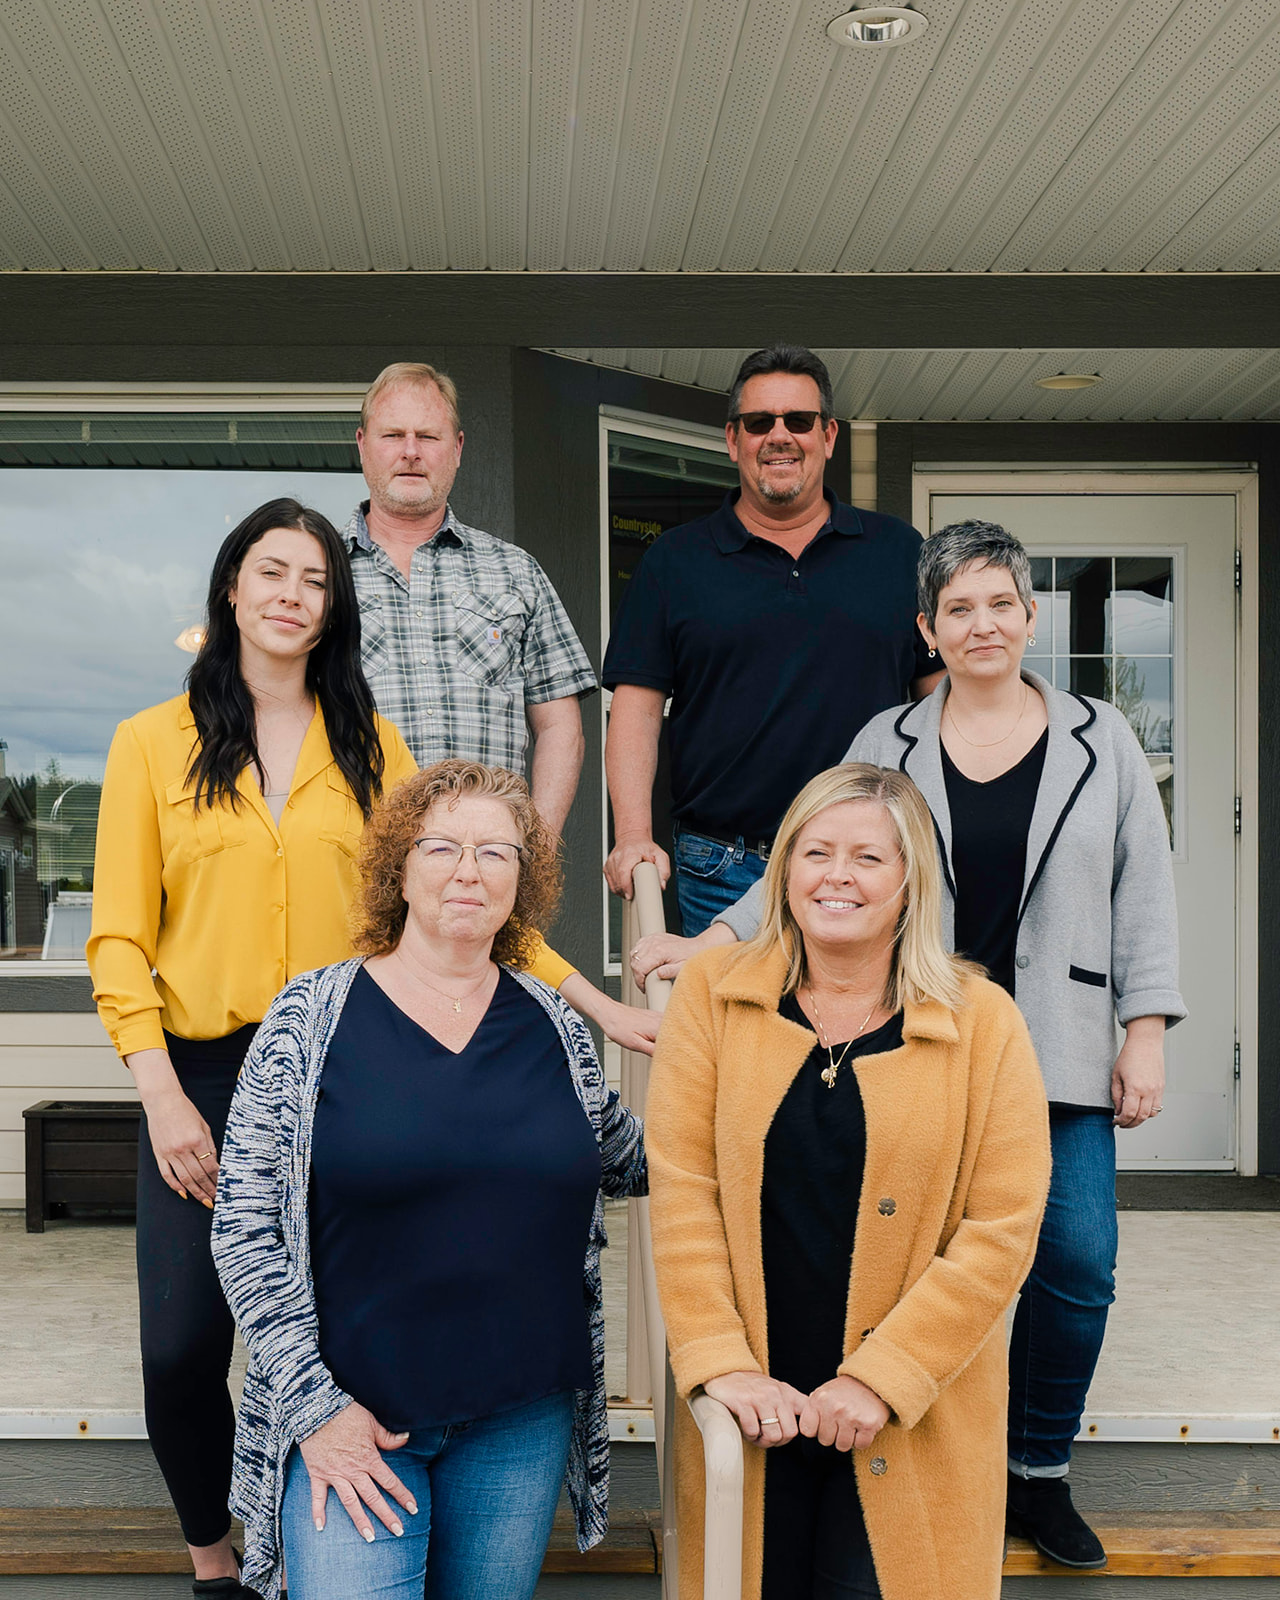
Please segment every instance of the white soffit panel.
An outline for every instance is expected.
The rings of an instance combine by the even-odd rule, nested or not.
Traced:
[[[919,41],[885,52],[840,49],[824,32],[847,0],[367,0],[7,0],[0,8],[0,270],[317,271],[1075,271],[1280,270],[1280,7],[1275,0],[915,0],[931,25]]]
[[[837,414],[844,418],[895,421],[1081,421],[1280,420],[1280,351],[1272,349],[876,351],[820,350],[832,376]],[[749,350],[637,350],[562,348],[549,353],[725,393]],[[1104,381],[1089,389],[1052,392],[1036,387],[1034,379],[1062,372],[1100,373]]]

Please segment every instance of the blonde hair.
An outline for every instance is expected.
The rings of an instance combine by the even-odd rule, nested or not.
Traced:
[[[807,783],[789,807],[776,836],[763,881],[763,917],[757,934],[742,947],[742,960],[757,959],[781,946],[789,958],[784,993],[795,991],[806,977],[803,936],[789,905],[787,890],[791,864],[798,836],[813,819],[831,807],[853,801],[869,801],[883,806],[891,821],[904,867],[904,900],[896,931],[885,1004],[896,1012],[907,1002],[918,1004],[934,1000],[955,1011],[963,1002],[964,977],[981,969],[945,951],[941,934],[942,885],[932,816],[920,791],[904,773],[866,763],[849,763],[824,770]]]
[[[451,806],[467,795],[504,801],[523,840],[513,911],[493,939],[492,959],[526,969],[541,951],[541,936],[555,918],[562,885],[559,841],[537,813],[524,778],[508,770],[451,758],[428,767],[398,784],[374,809],[362,837],[360,856],[361,893],[352,918],[353,947],[362,955],[384,955],[395,949],[404,931],[408,909],[402,893],[407,860],[426,813],[439,801]]]
[[[367,431],[370,412],[375,401],[385,391],[398,386],[435,387],[449,409],[455,434],[462,432],[459,411],[457,387],[449,376],[426,363],[406,362],[392,363],[381,371],[367,391],[362,402],[360,425],[361,431]]]

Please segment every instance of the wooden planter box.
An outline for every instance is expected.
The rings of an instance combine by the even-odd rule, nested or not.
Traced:
[[[23,1111],[25,1127],[26,1231],[42,1232],[54,1206],[72,1205],[132,1210],[135,1206],[140,1110],[138,1102],[53,1100],[40,1102]]]

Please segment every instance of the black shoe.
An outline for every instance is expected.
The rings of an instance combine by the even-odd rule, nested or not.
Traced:
[[[1107,1557],[1100,1541],[1074,1507],[1066,1477],[1024,1477],[1008,1473],[1006,1528],[1008,1532],[1028,1538],[1045,1556],[1063,1566],[1081,1569],[1096,1569],[1105,1566]]]
[[[200,1600],[260,1600],[257,1592],[242,1585],[237,1578],[222,1577],[211,1580],[193,1580],[193,1594]],[[243,1572],[243,1559],[238,1549],[232,1549],[238,1565]]]

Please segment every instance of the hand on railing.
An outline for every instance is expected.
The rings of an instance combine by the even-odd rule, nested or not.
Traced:
[[[639,939],[628,953],[631,974],[640,990],[644,991],[648,977],[652,973],[662,980],[674,980],[685,961],[698,951],[736,942],[736,936],[726,924],[714,921],[702,934],[688,938],[670,934],[649,935]]]
[[[671,862],[666,852],[651,839],[624,839],[617,842],[607,858],[603,869],[610,891],[628,901],[632,898],[633,877],[636,866],[645,863],[656,864],[661,887],[665,887],[671,873]]]
[[[790,1442],[799,1432],[799,1417],[809,1404],[809,1397],[785,1382],[751,1371],[735,1371],[710,1380],[704,1387],[704,1392],[725,1406],[734,1418],[743,1438],[753,1444],[765,1449]]]

